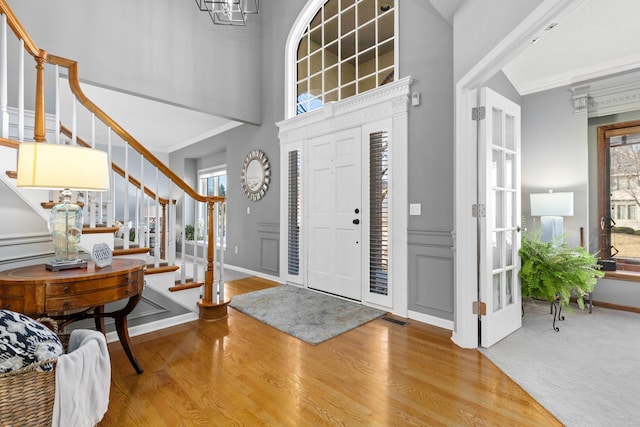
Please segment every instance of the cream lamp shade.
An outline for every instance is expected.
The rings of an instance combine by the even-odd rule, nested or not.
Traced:
[[[550,192],[546,193],[534,193],[530,194],[530,198],[531,216],[573,216],[573,192]]]
[[[573,192],[554,192],[550,191],[547,193],[534,193],[530,194],[531,216],[540,216],[542,229],[541,236],[541,241],[546,242],[562,243],[564,233],[563,228],[563,216],[573,216]]]
[[[99,150],[71,145],[54,144],[44,143],[20,143],[18,157],[17,186],[25,188],[62,189],[61,202],[51,208],[49,223],[55,255],[55,260],[45,264],[47,269],[55,271],[77,268],[86,268],[87,262],[79,257],[80,241],[84,224],[82,208],[71,202],[71,190],[102,191],[109,189],[109,167],[107,154]]]
[[[109,169],[107,153],[96,149],[77,146],[45,143],[20,143],[18,157],[18,167],[17,186],[35,188],[104,191],[109,189]]]

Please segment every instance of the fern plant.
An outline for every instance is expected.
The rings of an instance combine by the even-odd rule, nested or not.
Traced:
[[[522,264],[520,272],[522,295],[551,302],[558,298],[561,307],[571,309],[569,305],[571,296],[575,295],[580,309],[584,309],[584,295],[593,291],[598,278],[604,276],[604,272],[600,271],[595,257],[582,247],[571,247],[555,242],[540,242],[540,235],[535,233],[524,233],[522,239],[520,253]]]

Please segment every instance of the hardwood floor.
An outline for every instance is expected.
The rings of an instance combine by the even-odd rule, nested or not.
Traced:
[[[197,321],[132,338],[132,345],[145,373],[136,375],[118,342],[109,345],[112,363],[112,384],[109,409],[99,426],[251,426],[255,425],[294,426],[342,425],[347,426],[422,426],[487,425],[548,426],[561,425],[555,418],[478,351],[458,348],[451,340],[449,331],[412,321],[405,327],[379,319],[316,346],[309,345],[230,308],[228,320],[219,322]],[[230,296],[270,286],[272,282],[253,277],[226,283],[226,292]]]

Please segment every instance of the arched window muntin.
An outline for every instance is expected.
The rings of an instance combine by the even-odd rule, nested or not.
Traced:
[[[287,103],[287,118],[318,108],[329,102],[345,99],[393,81],[397,75],[397,38],[396,34],[397,22],[396,0],[319,0],[310,2],[300,15],[292,28],[287,42],[288,86]]]

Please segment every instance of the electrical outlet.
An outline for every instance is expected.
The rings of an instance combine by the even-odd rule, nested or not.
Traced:
[[[413,203],[409,205],[410,209],[409,214],[413,216],[417,216],[421,215],[421,204],[419,203]]]
[[[238,254],[238,246],[235,246],[234,250],[235,254]]]
[[[247,206],[247,213],[249,216],[250,212],[250,206]]]

